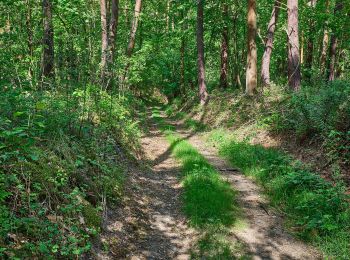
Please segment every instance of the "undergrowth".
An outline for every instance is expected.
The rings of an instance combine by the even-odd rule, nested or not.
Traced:
[[[0,100],[0,222],[0,258],[24,259],[29,257],[42,259],[59,258],[71,259],[83,254],[91,249],[91,239],[101,231],[102,216],[106,203],[111,204],[117,202],[122,195],[123,187],[123,162],[139,151],[138,137],[140,133],[137,121],[130,112],[134,110],[128,96],[122,97],[112,96],[95,86],[81,86],[68,93],[57,87],[57,91],[44,91],[30,92],[16,87],[8,86],[3,88]],[[125,153],[127,147],[131,151],[130,154]]]
[[[293,160],[285,154],[274,149],[265,148],[261,146],[238,141],[224,130],[218,130],[212,132],[209,136],[209,140],[220,148],[220,155],[228,159],[235,167],[239,167],[244,174],[251,176],[261,184],[265,189],[270,198],[273,205],[287,216],[287,223],[289,229],[304,239],[309,240],[318,245],[325,254],[337,259],[346,259],[350,254],[350,209],[349,196],[345,194],[345,187],[341,184],[333,185],[320,177],[320,176],[306,169],[298,162]]]

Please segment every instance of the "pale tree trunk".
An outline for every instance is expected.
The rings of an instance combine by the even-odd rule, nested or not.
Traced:
[[[207,92],[205,78],[205,71],[204,50],[204,35],[203,37],[204,31],[204,5],[203,0],[198,0],[197,5],[197,48],[198,56],[197,60],[198,64],[198,76],[199,92],[199,96],[201,105],[203,105],[207,103],[209,97]]]
[[[257,55],[256,36],[257,32],[256,9],[256,0],[248,0],[248,13],[247,17],[248,27],[248,42],[247,46],[248,50],[247,57],[246,80],[246,95],[253,95],[256,90],[257,86]]]
[[[185,47],[186,49],[185,37],[184,32],[185,34],[185,28],[184,15],[184,11],[181,11],[181,17],[183,21],[182,28],[182,34],[183,34],[181,38],[180,58],[181,59],[180,78],[180,92],[183,96],[184,95],[186,91],[185,90]]]
[[[306,67],[308,71],[307,71],[306,75],[309,80],[311,78],[313,61],[314,44],[314,40],[313,35],[315,28],[315,21],[311,19],[310,24],[309,35],[307,45],[307,51],[305,67]],[[308,3],[309,6],[313,9],[315,9],[317,0],[310,0]]]
[[[52,18],[52,5],[51,0],[43,0],[43,23],[44,27],[43,42],[43,47],[42,70],[42,76],[50,78],[54,78],[54,32]]]
[[[335,73],[336,57],[338,41],[338,36],[337,38],[336,32],[333,32],[331,36],[330,50],[329,53],[329,59],[328,76],[328,80],[330,81],[334,81],[335,79]],[[336,3],[334,10],[334,16],[336,17],[343,8],[343,4],[342,0],[337,0]]]
[[[288,83],[291,89],[295,91],[299,90],[301,86],[300,60],[299,47],[299,27],[298,22],[299,24],[298,17],[298,0],[287,0],[288,14]]]
[[[142,1],[140,0],[136,0],[135,4],[134,15],[131,29],[129,42],[127,50],[127,56],[130,57],[131,57],[135,45],[135,41],[138,25],[139,19],[141,11],[141,7]]]
[[[276,0],[273,9],[270,21],[268,25],[267,35],[265,43],[265,49],[262,60],[261,75],[262,85],[265,86],[269,86],[270,84],[270,67],[271,57],[273,49],[274,36],[279,15],[281,2],[279,1],[281,0]]]
[[[328,19],[325,24],[324,33],[322,43],[322,48],[320,60],[320,70],[322,75],[324,74],[325,70],[327,54],[329,39],[328,22],[329,24]],[[326,14],[329,14],[329,0],[326,0]]]
[[[112,0],[111,16],[109,30],[109,48],[110,52],[109,54],[109,58],[111,65],[114,61],[114,58],[115,48],[117,33],[118,24],[119,16],[119,0]]]
[[[304,38],[304,33],[302,30],[301,34],[301,38],[300,49],[300,64],[303,65],[304,63],[304,44],[305,36]]]
[[[32,11],[31,0],[27,0],[26,3],[27,7],[26,20],[27,40],[27,43],[29,55],[30,64],[29,65],[29,69],[28,73],[30,78],[32,78],[33,74],[32,66],[33,60],[33,55],[34,51],[33,46],[33,39],[32,20]]]
[[[135,46],[135,42],[138,25],[139,20],[141,12],[142,2],[142,0],[136,0],[135,2],[134,15],[131,28],[129,41],[126,53],[128,59],[130,59]],[[121,80],[124,84],[130,65],[130,60],[128,60],[124,72],[124,73]]]
[[[100,0],[100,6],[101,26],[101,65],[100,63],[101,69],[101,79],[104,83],[107,67],[108,45],[108,35],[107,16],[107,7],[106,0]]]
[[[236,10],[233,16],[232,23],[233,24],[231,37],[232,39],[232,45],[233,49],[232,53],[233,55],[232,60],[233,60],[232,64],[233,68],[231,69],[232,79],[232,83],[236,85],[237,87],[241,88],[242,86],[240,76],[240,69],[239,64],[241,64],[240,58],[240,54],[238,48],[238,25],[237,27],[238,19],[238,14]]]
[[[169,32],[170,24],[170,7],[171,3],[169,2],[172,0],[167,0],[167,4],[166,17],[166,32]]]
[[[181,42],[180,56],[181,56],[180,80],[180,88],[181,88],[180,92],[181,94],[185,94],[185,41],[184,37],[182,37]]]
[[[220,87],[225,88],[229,87],[228,86],[228,40],[229,42],[228,35],[228,27],[226,24],[226,20],[228,16],[228,5],[224,3],[223,8],[223,17],[225,21],[225,24],[223,28],[222,34],[221,53],[221,61],[220,80]]]

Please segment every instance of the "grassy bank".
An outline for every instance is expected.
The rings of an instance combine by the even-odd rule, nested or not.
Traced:
[[[266,192],[269,196],[273,206],[286,215],[288,229],[300,237],[311,242],[316,245],[327,255],[335,259],[347,259],[350,254],[350,221],[349,196],[345,195],[345,188],[341,185],[333,185],[311,171],[302,166],[300,162],[293,160],[285,154],[277,150],[261,146],[239,141],[225,130],[215,130],[208,135],[209,139],[215,146],[219,147],[220,155],[227,159],[234,166],[240,168],[245,175],[252,177],[265,188]]]
[[[0,105],[0,194],[0,258],[21,259],[31,258],[46,259],[60,258],[71,259],[76,258],[90,251],[93,240],[101,230],[102,218],[105,206],[117,203],[121,198],[123,191],[124,166],[139,150],[138,138],[140,131],[137,121],[129,111],[134,111],[128,96],[123,97],[113,96],[96,86],[74,86],[74,90],[68,93],[57,86],[56,91],[38,91],[34,93],[13,87],[8,87],[1,92]]]
[[[191,225],[201,231],[202,235],[197,246],[193,251],[193,258],[220,259],[231,259],[242,255],[243,250],[243,246],[237,243],[232,245],[232,240],[227,238],[229,231],[235,224],[239,215],[239,210],[235,198],[235,192],[230,185],[222,179],[220,175],[197,150],[193,147],[184,139],[179,136],[173,131],[173,127],[166,124],[160,116],[159,110],[155,109],[153,112],[153,117],[161,128],[170,144],[170,148],[174,157],[181,162],[182,170],[181,181],[183,185],[183,209],[190,222]]]

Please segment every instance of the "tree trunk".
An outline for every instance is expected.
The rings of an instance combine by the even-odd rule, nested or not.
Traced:
[[[114,56],[116,40],[117,35],[117,31],[119,15],[119,0],[112,0],[111,17],[110,21],[109,34],[109,50],[110,48],[109,58],[111,65],[114,61]]]
[[[44,27],[43,42],[43,48],[42,71],[42,76],[50,78],[54,78],[54,32],[52,18],[52,5],[51,0],[43,0],[43,23]]]
[[[298,0],[287,0],[288,14],[288,81],[289,85],[292,90],[297,91],[300,89],[301,83],[300,62],[299,45],[299,41],[298,8]]]
[[[310,22],[308,39],[307,44],[307,51],[305,67],[307,69],[306,74],[305,72],[307,78],[310,79],[312,74],[313,57],[314,47],[314,36],[313,36],[315,28],[315,20],[311,20]],[[313,12],[316,6],[316,0],[310,0],[308,4],[313,10]]]
[[[127,50],[127,56],[130,57],[131,57],[135,45],[135,41],[137,30],[138,25],[141,9],[142,0],[136,0],[135,4],[134,15],[131,29],[129,42]]]
[[[228,5],[224,3],[223,10],[223,16],[225,25],[224,25],[222,33],[221,53],[221,61],[220,80],[220,87],[223,88],[227,88],[228,86],[228,43],[229,39],[228,38],[228,27],[226,24],[226,19],[228,16]]]
[[[135,42],[138,25],[140,14],[141,14],[142,0],[136,0],[135,5],[134,11],[134,15],[131,28],[129,41],[126,53],[127,57],[129,59],[132,55],[133,50],[135,46]],[[124,83],[130,66],[130,61],[128,60],[122,77],[122,83]]]
[[[248,44],[247,46],[248,50],[247,57],[246,80],[246,95],[253,95],[256,89],[257,85],[257,48],[256,44],[257,24],[256,17],[257,19],[256,12],[256,0],[248,0],[248,13],[247,17],[248,25]]]
[[[100,0],[100,5],[101,25],[101,33],[102,31],[101,38],[101,79],[103,83],[105,80],[105,76],[107,68],[108,45],[108,36],[107,17],[107,7],[106,0]]]
[[[197,9],[197,44],[198,60],[197,58],[198,66],[198,76],[199,92],[199,96],[201,105],[203,105],[208,102],[208,97],[209,97],[207,92],[205,78],[205,71],[204,50],[204,24],[203,26],[204,20],[204,9],[204,5],[203,0],[198,0]]]
[[[336,32],[332,32],[331,39],[329,55],[329,60],[328,77],[328,81],[334,81],[335,79],[335,73],[336,57],[338,41],[338,36],[337,38]],[[337,0],[336,3],[334,10],[334,16],[336,17],[338,14],[343,8],[343,4],[342,0]]]
[[[325,70],[327,53],[329,40],[328,22],[327,20],[325,24],[323,39],[322,42],[322,48],[320,60],[320,70],[322,75],[323,75]],[[328,16],[329,12],[329,0],[326,0],[326,13]]]
[[[180,56],[181,56],[180,80],[180,88],[181,88],[180,92],[183,96],[185,93],[185,41],[184,37],[182,37],[181,42]]]
[[[180,76],[180,93],[184,96],[185,92],[186,94],[185,83],[185,52],[186,48],[185,35],[185,23],[184,12],[182,9],[181,13],[182,25],[182,34],[181,39],[180,56],[181,61]]]
[[[28,0],[26,2],[27,7],[26,20],[27,39],[27,42],[29,57],[30,62],[29,67],[28,73],[30,78],[32,78],[33,74],[32,66],[33,60],[33,55],[34,51],[33,46],[33,39],[32,20],[32,9],[31,2],[32,1]]]
[[[274,38],[274,34],[276,29],[276,25],[278,20],[280,10],[280,6],[281,4],[280,0],[276,0],[273,9],[270,21],[268,25],[267,35],[265,43],[265,49],[262,60],[261,75],[262,85],[265,86],[269,86],[270,84],[270,64],[273,47]]]

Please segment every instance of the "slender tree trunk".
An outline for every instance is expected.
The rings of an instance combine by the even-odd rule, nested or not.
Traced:
[[[288,81],[289,85],[292,90],[297,91],[300,89],[301,83],[300,62],[299,45],[299,27],[298,22],[299,24],[298,17],[298,0],[287,0],[288,14]]]
[[[52,19],[52,4],[51,0],[43,0],[43,23],[44,27],[43,44],[43,48],[42,71],[42,76],[50,78],[54,78],[54,31]]]
[[[167,0],[166,15],[166,30],[167,34],[169,32],[170,24],[170,9],[171,3],[170,1],[172,0]]]
[[[256,9],[256,0],[248,0],[248,13],[247,17],[248,25],[248,43],[247,47],[248,49],[247,58],[246,81],[246,95],[253,95],[256,89],[257,85],[257,55],[256,36],[257,32]]]
[[[228,41],[229,43],[228,34],[228,27],[226,24],[226,20],[228,16],[228,5],[224,3],[223,8],[223,16],[225,25],[224,25],[222,33],[221,53],[221,61],[220,80],[220,87],[223,88],[227,88],[228,86]]]
[[[270,84],[270,65],[271,57],[273,49],[274,35],[276,29],[276,25],[278,20],[280,10],[280,6],[281,4],[280,0],[276,0],[273,9],[270,21],[268,25],[267,35],[265,43],[265,49],[262,60],[261,75],[262,85],[265,86],[269,86]]]
[[[329,40],[328,22],[329,21],[326,21],[324,29],[324,33],[322,43],[322,48],[320,60],[320,70],[322,75],[324,75],[326,64],[327,53]],[[329,14],[329,0],[326,0],[326,14]]]
[[[180,56],[181,61],[180,76],[180,92],[183,96],[184,95],[186,91],[185,90],[185,50],[186,46],[185,37],[185,25],[184,16],[184,12],[182,9],[181,13],[182,25],[182,34],[181,39]]]
[[[135,2],[134,15],[131,28],[129,41],[126,53],[128,59],[132,56],[132,52],[133,52],[135,46],[135,42],[138,25],[139,20],[141,12],[142,2],[142,0],[136,0]],[[130,65],[130,61],[128,60],[125,68],[124,73],[122,77],[122,81],[124,84]]]
[[[141,11],[141,7],[142,1],[140,0],[136,0],[135,4],[134,15],[134,16],[131,29],[129,42],[127,50],[127,56],[130,57],[131,57],[135,45],[135,41],[138,25],[139,19]]]
[[[305,40],[304,33],[302,30],[301,35],[300,39],[301,37],[300,49],[300,61],[301,67],[304,63],[304,42]]]
[[[314,47],[314,35],[313,35],[315,28],[315,20],[311,20],[310,23],[309,28],[309,32],[307,44],[307,50],[306,61],[305,66],[307,70],[306,75],[307,78],[310,79],[312,74],[313,57]],[[308,4],[313,10],[315,9],[317,0],[310,0]]]
[[[337,38],[336,32],[333,32],[331,36],[331,41],[330,45],[329,58],[328,77],[328,81],[334,81],[335,79],[335,73],[336,57],[338,41],[338,36]],[[336,3],[334,10],[334,16],[337,16],[339,12],[343,9],[343,4],[342,0],[337,0]]]
[[[107,7],[106,0],[100,0],[100,5],[101,25],[101,66],[101,79],[103,83],[105,80],[106,73],[107,67],[108,47],[108,35],[107,16]]]
[[[204,50],[204,35],[203,37],[204,31],[204,5],[203,0],[198,0],[197,7],[197,48],[198,56],[197,60],[198,64],[198,76],[199,92],[199,96],[201,105],[203,105],[208,102],[208,97],[209,97],[207,92],[205,78],[205,71]]]
[[[111,17],[110,21],[109,34],[109,47],[110,51],[109,55],[110,63],[112,64],[114,61],[115,46],[116,42],[117,32],[119,16],[119,0],[112,0]]]
[[[32,11],[31,0],[27,0],[26,3],[27,7],[26,22],[27,38],[27,42],[29,57],[30,62],[29,67],[28,73],[30,78],[32,78],[33,74],[32,66],[34,49],[33,48],[33,39],[32,20]]]
[[[180,89],[181,94],[185,94],[185,41],[184,37],[182,37],[181,42],[180,56],[181,56],[180,80],[180,85],[181,91]]]

